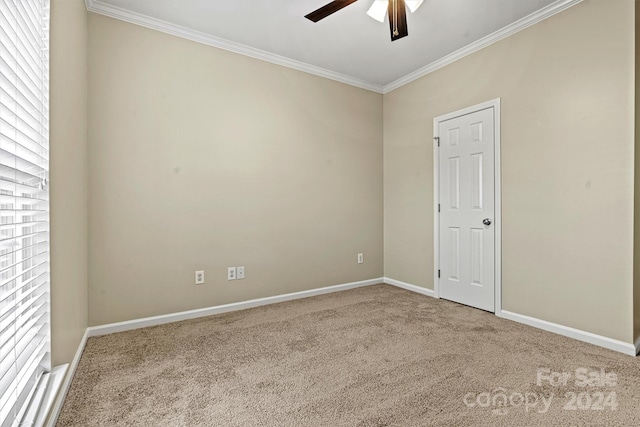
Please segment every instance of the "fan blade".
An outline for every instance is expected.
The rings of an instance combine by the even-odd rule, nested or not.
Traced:
[[[408,31],[406,15],[406,8],[404,0],[389,0],[388,10],[391,38],[392,42],[408,35]],[[394,3],[395,5],[395,11],[397,14],[394,18]],[[395,31],[397,26],[397,34]]]
[[[358,0],[336,0],[306,15],[305,18],[306,18],[314,22],[317,22],[353,3]]]

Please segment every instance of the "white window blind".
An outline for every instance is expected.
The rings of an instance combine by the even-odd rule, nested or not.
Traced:
[[[49,0],[0,0],[0,427],[17,425],[42,373],[50,370],[49,281],[49,204],[48,200],[49,96],[48,68],[49,60]]]

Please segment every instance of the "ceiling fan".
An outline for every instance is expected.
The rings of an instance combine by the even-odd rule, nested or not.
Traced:
[[[385,16],[388,12],[391,37],[391,41],[395,41],[408,35],[406,15],[406,6],[408,6],[412,14],[422,4],[423,0],[375,0],[366,14],[381,22],[384,22]],[[316,10],[304,16],[313,22],[317,22],[336,12],[353,3],[358,0],[335,0]]]

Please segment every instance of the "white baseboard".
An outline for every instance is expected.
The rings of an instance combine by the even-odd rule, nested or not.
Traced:
[[[86,344],[88,337],[97,336],[179,321],[229,312],[336,292],[383,283],[424,295],[437,298],[433,290],[421,287],[386,277],[378,278],[292,293],[240,302],[200,309],[109,324],[87,328],[82,338],[72,361],[68,368],[61,388],[56,398],[45,427],[54,427],[59,416]],[[636,340],[635,345],[565,326],[508,311],[503,310],[495,314],[500,317],[575,339],[633,356],[637,356],[640,352],[640,337]]]
[[[425,295],[432,297],[437,298],[435,294],[434,290],[430,289],[399,281],[388,277],[383,278],[384,283],[408,290],[417,293]]]
[[[634,344],[628,343],[588,332],[558,324],[503,310],[495,315],[497,316],[561,335],[581,341],[633,356],[636,356],[638,352],[637,349],[640,343],[640,339]]]
[[[104,335],[174,322],[219,314],[288,301],[357,288],[377,284],[383,283],[383,278],[372,279],[298,292],[256,299],[199,309],[126,321],[115,323],[91,327],[88,328],[89,337]]]
[[[497,316],[561,335],[581,341],[633,356],[640,354],[640,336],[634,344],[613,339],[588,332],[528,316],[515,313],[504,310],[496,312]],[[386,277],[383,277],[384,283],[405,289],[410,291],[437,298],[433,290],[410,284]]]
[[[89,334],[88,328],[83,335],[73,359],[66,372],[65,378],[56,398],[48,418],[46,425],[48,427],[54,427],[56,424],[74,376],[87,341]]]
[[[45,427],[54,427],[61,411],[86,344],[88,337],[98,336],[179,321],[218,314],[298,299],[383,283],[383,278],[376,278],[362,281],[343,284],[321,288],[269,297],[212,307],[139,319],[87,328],[80,342],[72,362],[69,366],[63,383],[54,403]]]

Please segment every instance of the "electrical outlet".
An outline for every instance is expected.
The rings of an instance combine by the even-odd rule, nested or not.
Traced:
[[[363,264],[364,262],[364,258],[363,253],[359,253],[357,256],[357,260],[358,264]]]
[[[239,281],[240,280],[245,278],[245,267],[243,266],[238,266],[240,267],[236,267],[236,277]]]
[[[229,267],[228,270],[228,275],[227,279],[230,280],[236,280],[237,276],[236,275],[236,267]]]
[[[198,270],[200,271],[195,271],[195,285],[204,284],[204,271],[202,270]]]

